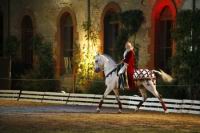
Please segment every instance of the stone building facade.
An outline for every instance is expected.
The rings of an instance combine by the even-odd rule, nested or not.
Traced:
[[[143,11],[145,18],[145,22],[142,26],[137,34],[136,43],[140,44],[139,59],[139,68],[149,68],[151,69],[165,66],[168,58],[172,56],[175,51],[175,46],[173,40],[171,40],[171,35],[170,31],[176,23],[176,15],[178,11],[182,9],[182,7],[189,7],[191,4],[185,4],[187,0],[145,0],[142,5],[140,0],[0,0],[0,18],[1,34],[0,32],[1,40],[0,45],[1,57],[3,54],[3,45],[8,35],[13,35],[23,42],[27,43],[27,40],[36,34],[40,34],[47,40],[53,43],[53,50],[56,67],[56,74],[58,78],[64,73],[66,67],[70,68],[74,64],[70,64],[73,57],[74,44],[77,43],[82,48],[86,43],[85,35],[87,34],[81,25],[88,20],[89,13],[91,20],[93,29],[98,33],[96,42],[98,51],[104,52],[106,45],[106,35],[112,35],[116,33],[115,24],[111,25],[110,31],[106,30],[106,15],[109,14],[130,10],[139,9]],[[28,46],[24,46],[25,52],[21,51],[21,56],[27,56],[27,63],[32,63],[31,51]],[[106,34],[111,31],[115,33]]]

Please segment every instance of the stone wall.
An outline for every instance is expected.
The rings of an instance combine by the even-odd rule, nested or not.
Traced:
[[[10,0],[10,31],[11,35],[14,35],[21,39],[21,22],[24,15],[28,15],[32,18],[34,26],[34,33],[43,35],[46,40],[53,42],[54,59],[55,58],[57,70],[59,70],[60,58],[60,54],[59,27],[60,17],[64,11],[68,11],[74,14],[75,25],[76,29],[76,33],[75,40],[77,40],[79,45],[85,45],[85,33],[81,25],[87,20],[88,14],[88,5],[87,0]],[[97,43],[99,51],[103,51],[99,48],[102,48],[102,21],[104,9],[109,3],[116,3],[120,7],[121,11],[136,9],[141,9],[144,13],[145,18],[145,22],[137,34],[136,44],[137,43],[140,45],[139,62],[139,67],[142,68],[148,67],[149,68],[154,68],[153,56],[150,56],[155,53],[149,51],[150,47],[154,47],[151,43],[152,14],[153,8],[156,2],[162,0],[145,0],[143,5],[141,5],[140,0],[91,0],[91,13],[92,27],[96,30],[98,34]],[[0,4],[5,6],[0,6],[4,11],[7,15],[6,8],[7,0],[1,0]],[[178,8],[180,8],[180,4],[184,0],[175,0]],[[6,27],[5,32],[6,34]]]
[[[68,8],[75,13],[76,20],[77,26],[76,25],[77,32],[77,36],[80,44],[84,43],[84,36],[85,34],[82,27],[83,22],[87,20],[87,0],[35,0],[31,2],[26,0],[11,0],[11,11],[12,17],[10,18],[11,26],[10,28],[11,34],[17,36],[20,40],[21,36],[21,32],[20,27],[23,16],[27,14],[31,16],[33,20],[35,33],[42,34],[46,40],[52,41],[54,45],[54,49],[55,59],[60,50],[57,50],[59,44],[58,33],[58,29],[59,17],[61,12],[64,8]],[[120,7],[122,12],[123,11],[134,9],[142,9],[145,15],[146,20],[142,27],[137,35],[136,43],[140,44],[140,50],[139,67],[146,67],[149,59],[148,49],[148,45],[150,44],[148,33],[148,31],[151,25],[150,21],[151,17],[151,11],[153,3],[144,2],[145,6],[141,5],[139,0],[133,0],[95,0],[91,0],[91,19],[93,23],[93,26],[98,32],[100,34],[102,29],[101,22],[103,11],[105,7],[108,3],[113,2],[117,3]],[[100,46],[101,44],[100,35],[97,41]]]
[[[94,27],[99,30],[100,35],[102,31],[102,26],[101,28],[102,22],[101,22],[103,17],[104,16],[102,16],[104,8],[107,7],[105,6],[111,2],[114,2],[118,4],[120,7],[122,12],[127,10],[131,10],[138,9],[143,10],[146,21],[145,22],[142,26],[140,30],[137,34],[136,44],[137,42],[140,46],[139,61],[139,67],[143,68],[146,67],[147,67],[147,63],[149,59],[148,47],[150,44],[149,36],[148,35],[148,31],[151,25],[151,20],[150,22],[151,16],[151,11],[153,4],[145,2],[145,5],[141,5],[140,1],[136,0],[132,1],[134,0],[103,0],[105,1],[99,0],[91,0],[92,2],[92,6],[91,10],[92,12],[91,17],[92,15],[92,21],[96,23],[95,24]],[[102,43],[101,40],[100,42]],[[124,45],[123,43],[122,45]]]

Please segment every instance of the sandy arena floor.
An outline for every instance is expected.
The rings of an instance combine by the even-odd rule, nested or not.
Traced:
[[[117,110],[116,108],[103,108],[100,114],[95,113],[95,107],[87,106],[74,106],[64,105],[48,104],[38,103],[24,102],[10,101],[0,100],[0,133],[135,133],[139,132],[144,133],[152,133],[157,132],[168,133],[176,133],[189,132],[195,133],[200,132],[200,115],[176,114],[171,113],[167,114],[156,112],[146,112],[142,111],[138,112],[133,112],[133,110],[124,110],[124,113],[120,114],[116,114]]]

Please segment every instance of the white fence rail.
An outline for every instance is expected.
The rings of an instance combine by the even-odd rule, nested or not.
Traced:
[[[0,99],[24,101],[38,102],[51,103],[65,104],[72,105],[82,105],[97,106],[102,96],[103,95],[87,94],[68,93],[48,92],[42,92],[30,91],[10,90],[0,90]],[[167,99],[163,99],[166,104],[168,108],[168,112],[179,113],[200,114],[200,101],[196,100],[187,100]],[[163,111],[161,105],[158,100],[157,98],[148,98],[141,108],[142,110],[157,111]],[[121,102],[122,100],[123,108],[125,108],[134,109],[139,102],[142,98],[141,97],[127,96],[120,96]],[[118,105],[114,95],[108,95],[104,102],[103,106],[108,107],[118,107]]]

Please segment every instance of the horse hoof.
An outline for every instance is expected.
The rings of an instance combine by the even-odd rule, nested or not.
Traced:
[[[165,110],[164,113],[167,114],[169,113],[168,110]]]
[[[138,112],[139,110],[139,108],[137,106],[134,111],[134,112]]]
[[[121,114],[122,112],[121,108],[119,111],[118,109],[118,113]]]
[[[97,113],[100,113],[100,109],[98,107],[96,110]]]

